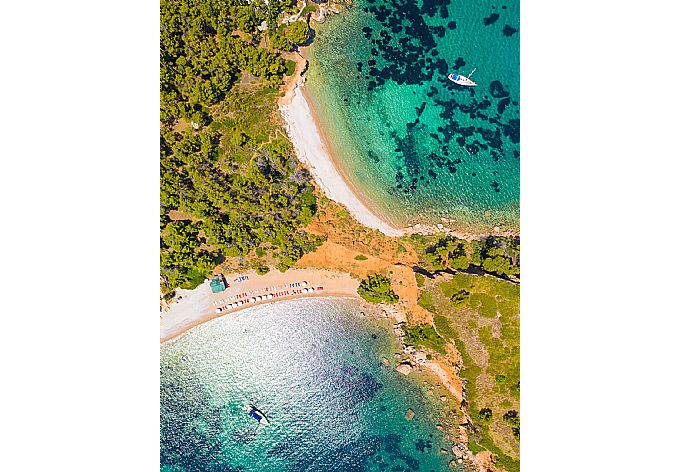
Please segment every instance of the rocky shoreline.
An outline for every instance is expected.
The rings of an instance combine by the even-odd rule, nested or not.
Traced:
[[[520,232],[509,229],[503,229],[496,225],[491,232],[483,231],[471,232],[473,231],[461,231],[453,229],[448,226],[456,221],[450,219],[442,218],[443,223],[439,223],[435,225],[426,225],[419,223],[412,226],[405,227],[403,231],[408,234],[432,235],[441,233],[461,239],[468,240],[482,240],[489,236],[499,236],[513,238],[520,236]]]
[[[394,367],[396,371],[402,375],[417,375],[421,377],[429,395],[433,397],[437,395],[443,411],[436,428],[444,433],[445,439],[453,444],[451,451],[441,449],[440,454],[449,454],[449,467],[454,468],[462,465],[463,470],[470,472],[498,472],[493,455],[488,450],[474,454],[468,449],[469,433],[474,427],[467,411],[465,381],[461,380],[456,369],[436,353],[425,349],[419,349],[406,343],[404,339],[405,334],[404,327],[407,323],[407,315],[395,306],[369,305],[375,313],[393,323],[393,330],[399,350],[393,360],[382,357],[382,365]],[[439,374],[439,370],[431,367],[434,365],[443,366],[452,371],[461,384],[461,392],[449,384],[449,379]],[[405,416],[409,421],[414,415],[414,411],[409,408]],[[444,392],[450,393],[450,398]]]

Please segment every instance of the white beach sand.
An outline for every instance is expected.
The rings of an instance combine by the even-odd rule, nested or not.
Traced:
[[[168,338],[179,332],[184,331],[186,326],[193,326],[203,317],[208,314],[213,313],[210,284],[207,281],[192,290],[178,289],[177,293],[182,296],[182,299],[172,304],[167,312],[163,314],[160,327],[160,336],[161,340]]]
[[[237,312],[253,306],[304,297],[357,297],[358,280],[345,273],[320,269],[290,269],[283,273],[274,269],[261,277],[254,272],[238,274],[224,274],[229,284],[228,288],[220,293],[212,293],[209,282],[205,282],[193,290],[178,290],[178,294],[182,295],[182,299],[172,304],[167,312],[162,315],[160,327],[160,341],[163,342],[174,338],[188,330],[209,320]],[[237,294],[250,293],[244,299],[260,294],[274,293],[288,289],[280,288],[266,292],[261,290],[268,287],[278,287],[286,284],[307,281],[310,287],[322,287],[324,289],[307,294],[289,295],[244,305],[218,314],[214,311],[220,300],[230,299]],[[248,280],[238,283],[233,283],[234,279],[241,275],[249,276]],[[226,301],[219,305],[227,305]]]
[[[316,182],[329,198],[345,206],[356,219],[365,226],[376,229],[389,236],[402,236],[406,231],[390,225],[379,218],[363,203],[340,173],[333,162],[323,142],[307,101],[301,91],[301,87],[297,86],[292,99],[287,105],[282,105],[280,108],[286,123],[287,132],[294,146],[299,159],[310,168]]]

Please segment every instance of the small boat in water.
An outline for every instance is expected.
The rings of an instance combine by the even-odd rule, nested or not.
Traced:
[[[249,416],[260,423],[264,425],[268,425],[269,423],[265,415],[261,411],[256,408],[252,406],[251,406],[246,405],[246,410]]]
[[[474,81],[470,80],[471,75],[476,71],[475,67],[470,74],[466,77],[457,73],[453,73],[449,74],[448,79],[457,84],[465,86],[475,86],[477,85]]]

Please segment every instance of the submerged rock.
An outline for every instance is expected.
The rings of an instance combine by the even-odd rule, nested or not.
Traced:
[[[412,366],[408,363],[404,362],[399,364],[396,368],[396,371],[405,375],[409,375],[409,373],[413,370]]]
[[[385,357],[382,357],[381,361],[383,365],[388,366],[390,365],[390,360]]]
[[[410,408],[408,408],[405,414],[405,416],[406,420],[410,420],[415,417],[415,412]]]

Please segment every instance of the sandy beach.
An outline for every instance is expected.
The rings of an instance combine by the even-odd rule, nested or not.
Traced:
[[[208,280],[193,290],[178,289],[179,299],[170,305],[169,309],[161,315],[160,330],[160,344],[175,339],[189,330],[206,322],[224,316],[231,316],[250,307],[300,298],[344,297],[360,300],[357,291],[359,280],[344,272],[315,268],[292,268],[283,273],[274,269],[261,277],[252,271],[240,273],[224,273],[228,286],[223,292],[212,293]],[[453,396],[462,402],[462,386],[449,368],[438,361],[421,361],[419,367],[426,368],[438,378]],[[244,299],[269,293],[278,294],[286,291],[291,293],[270,299],[248,303],[236,308],[225,309],[220,313],[216,313],[216,308],[226,306],[233,300]],[[378,313],[397,322],[406,321],[406,316],[396,307],[382,307]],[[306,282],[308,287],[323,288],[309,293],[292,294],[293,290],[300,292],[304,285],[297,288],[288,287],[292,284]],[[245,276],[246,280],[234,281]]]
[[[160,339],[161,343],[175,338],[190,329],[212,319],[236,313],[249,307],[298,298],[309,297],[357,297],[358,280],[345,273],[320,269],[290,269],[283,273],[275,269],[260,277],[254,272],[231,274],[224,274],[229,286],[224,292],[212,293],[209,282],[205,282],[193,290],[178,290],[181,299],[172,304],[169,309],[161,316]],[[284,286],[289,284],[304,281],[308,282],[308,287],[324,287],[311,293],[287,294],[267,300],[246,303],[242,306],[216,313],[216,308],[226,305],[236,297],[245,300],[255,296],[295,290],[297,289]],[[238,283],[232,281],[244,275],[249,278]]]
[[[395,227],[384,221],[372,212],[357,195],[351,183],[344,178],[329,154],[328,149],[315,121],[312,112],[299,84],[296,84],[293,96],[289,103],[281,105],[280,109],[285,120],[288,135],[292,141],[299,159],[309,167],[316,182],[329,198],[345,206],[356,219],[365,226],[376,229],[389,236],[401,236],[406,233],[403,229]]]
[[[289,57],[298,63],[297,71],[286,83],[284,89],[285,95],[279,99],[279,105],[289,137],[301,162],[308,166],[317,185],[323,190],[327,197],[343,205],[357,221],[370,228],[377,229],[386,235],[395,237],[407,234],[431,234],[444,233],[462,239],[481,239],[490,234],[498,236],[514,237],[520,233],[512,229],[496,227],[492,230],[474,230],[468,227],[463,231],[452,228],[454,220],[445,220],[434,225],[421,224],[405,227],[398,227],[386,221],[368,205],[366,199],[342,171],[333,157],[331,149],[324,136],[309,100],[302,87],[304,81],[303,70],[306,66],[306,60],[301,56],[295,54]]]

